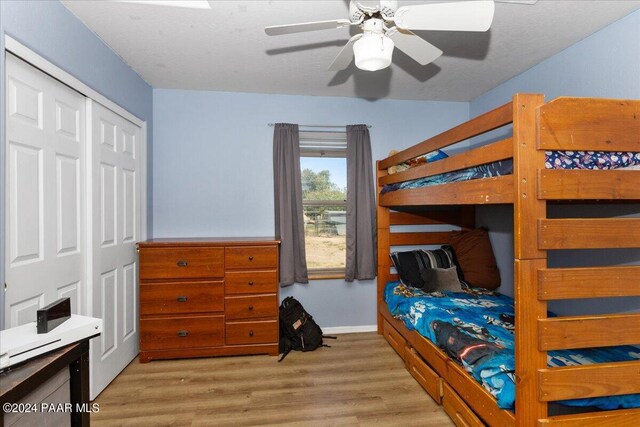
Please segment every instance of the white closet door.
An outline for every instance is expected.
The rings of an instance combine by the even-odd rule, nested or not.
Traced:
[[[8,328],[35,321],[37,309],[61,297],[71,297],[73,313],[81,313],[85,272],[84,213],[85,97],[13,55],[6,53],[6,178],[6,229],[5,250],[6,262],[5,327]]]
[[[87,109],[91,128],[91,174],[92,202],[90,210],[91,238],[91,294],[92,316],[103,318],[103,332],[99,340],[91,340],[91,399],[95,398],[138,353],[137,278],[137,265],[136,242],[139,238],[140,228],[140,159],[141,129],[127,120],[96,102],[89,100]]]

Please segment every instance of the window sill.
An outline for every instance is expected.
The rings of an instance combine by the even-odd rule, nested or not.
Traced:
[[[308,278],[310,281],[313,280],[321,280],[340,279],[344,279],[345,277],[345,273],[343,272],[309,272],[308,274]]]

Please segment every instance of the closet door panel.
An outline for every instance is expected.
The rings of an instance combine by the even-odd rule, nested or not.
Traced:
[[[85,142],[85,97],[11,54],[6,53],[6,144],[7,159],[5,170],[7,180],[6,201],[6,262],[5,327],[12,327],[34,321],[37,309],[63,296],[72,297],[72,313],[83,312],[81,293],[85,275],[84,225],[82,203],[85,186],[84,172]]]
[[[90,218],[92,236],[92,279],[91,301],[94,316],[102,318],[104,331],[100,342],[91,342],[91,399],[95,398],[109,383],[138,353],[138,297],[137,280],[138,269],[135,243],[139,239],[140,221],[139,209],[140,195],[138,175],[141,166],[137,155],[141,129],[95,101],[89,101],[91,121],[91,155],[93,200]]]

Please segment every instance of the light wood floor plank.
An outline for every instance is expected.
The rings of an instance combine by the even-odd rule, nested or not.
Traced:
[[[337,341],[327,341],[332,347],[305,353],[292,351],[282,363],[277,363],[277,357],[261,356],[233,357],[162,361],[141,364],[135,359],[96,400],[101,410],[90,417],[94,426],[266,426],[270,425],[291,426],[450,426],[454,425],[441,407],[431,399],[405,369],[403,362],[381,336],[374,333],[340,335]]]

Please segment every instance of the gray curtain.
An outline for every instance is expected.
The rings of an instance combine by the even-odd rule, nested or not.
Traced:
[[[345,280],[350,282],[356,279],[361,280],[376,278],[377,254],[377,237],[376,210],[373,167],[369,132],[366,125],[349,125],[347,129],[347,202],[346,243],[346,257]]]
[[[306,263],[302,201],[302,191],[300,165],[299,132],[296,124],[280,124],[275,124],[273,144],[275,211],[275,235],[281,240],[280,253],[280,286],[288,286],[295,282],[302,283],[308,283],[308,275]]]

